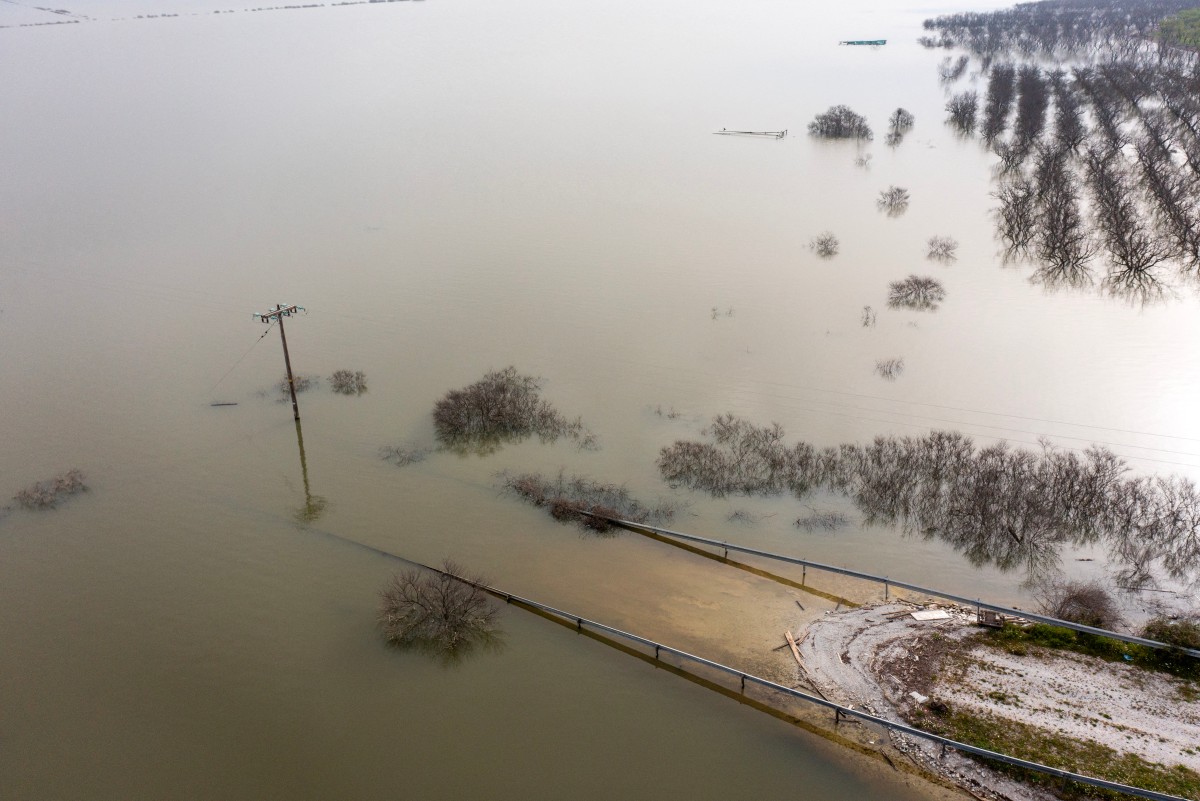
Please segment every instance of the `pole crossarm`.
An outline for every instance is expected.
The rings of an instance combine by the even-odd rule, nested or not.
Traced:
[[[302,307],[292,304],[276,304],[275,309],[262,313],[253,313],[252,317],[264,323],[271,323],[278,322],[285,361],[287,383],[292,405],[294,418],[298,422],[300,418],[296,396],[295,382],[290,361],[283,319],[301,311],[307,311]]]
[[[264,323],[270,323],[284,317],[289,317],[293,314],[307,310],[294,304],[282,305],[277,304],[276,309],[261,313],[252,313],[252,317],[259,320]]]

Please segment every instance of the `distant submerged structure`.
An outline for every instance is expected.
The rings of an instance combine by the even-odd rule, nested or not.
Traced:
[[[839,42],[839,45],[879,46],[886,45],[887,41],[886,39],[880,39],[876,40],[844,40]]]

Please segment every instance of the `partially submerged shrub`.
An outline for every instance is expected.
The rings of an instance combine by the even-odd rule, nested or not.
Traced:
[[[844,139],[864,139],[868,140],[872,138],[872,132],[865,118],[844,105],[831,106],[826,112],[817,115],[808,127],[809,134],[823,138]]]
[[[839,242],[836,236],[830,231],[824,231],[810,241],[809,246],[820,258],[830,258],[837,254],[839,250]]]
[[[431,453],[431,449],[418,447],[384,446],[380,448],[380,457],[399,467],[403,467],[423,461]]]
[[[360,395],[368,391],[364,372],[345,369],[338,369],[329,378],[332,389],[339,394],[350,395]]]
[[[893,358],[877,360],[875,367],[876,373],[888,380],[894,380],[904,371],[904,363],[903,358]]]
[[[943,285],[933,277],[911,275],[900,281],[892,282],[889,286],[889,298],[888,303],[890,307],[934,311],[945,298],[945,290]]]
[[[83,473],[78,469],[72,469],[49,479],[38,482],[19,491],[13,498],[24,508],[34,510],[43,510],[55,508],[62,499],[86,490]]]
[[[315,376],[299,375],[293,375],[295,393],[300,393],[308,390],[314,387],[317,383],[319,378]],[[284,376],[279,382],[277,386],[279,393],[286,397],[290,397],[288,376]]]
[[[875,310],[870,306],[868,305],[863,307],[860,319],[862,327],[875,327],[877,317]]]
[[[674,507],[664,502],[655,507],[648,507],[632,497],[626,488],[613,484],[604,484],[578,476],[567,477],[561,472],[555,481],[534,472],[512,476],[505,474],[503,483],[505,488],[535,506],[545,508],[558,521],[576,523],[588,530],[599,533],[609,532],[613,526],[604,518],[613,518],[642,523],[670,520],[674,513]]]
[[[816,530],[833,531],[848,524],[849,518],[840,512],[832,511],[819,511],[811,508],[811,514],[797,519],[794,524],[797,527],[810,532]]]
[[[459,565],[447,560],[440,571],[410,570],[396,575],[381,593],[379,620],[385,639],[395,646],[418,648],[447,659],[458,658],[479,645],[494,645],[498,643],[498,609],[482,588],[487,583],[481,576],[467,576]]]
[[[458,450],[495,448],[501,441],[523,439],[536,434],[544,442],[551,442],[562,436],[583,441],[588,435],[579,419],[568,420],[540,396],[541,379],[520,374],[511,366],[502,370],[489,372],[480,381],[458,390],[452,390],[436,403],[433,414],[436,436],[443,445]]]
[[[957,258],[956,253],[959,243],[951,237],[947,236],[933,236],[927,242],[927,258],[936,260],[947,261],[952,261]]]
[[[1036,593],[1040,610],[1043,614],[1063,620],[1089,626],[1111,630],[1121,622],[1119,607],[1113,595],[1099,583],[1057,579],[1043,582]]]
[[[881,191],[877,203],[877,207],[885,212],[890,216],[897,216],[906,211],[910,201],[910,196],[907,189],[893,185]]]

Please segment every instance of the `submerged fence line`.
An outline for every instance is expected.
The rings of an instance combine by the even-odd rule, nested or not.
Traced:
[[[906,724],[890,720],[810,694],[652,640],[491,586],[479,584],[432,567],[421,565],[426,568],[460,580],[513,604],[556,618],[582,632],[585,627],[654,649],[654,659],[658,661],[663,653],[671,654],[686,662],[692,662],[740,679],[742,693],[749,683],[834,711],[836,720],[851,718],[878,725],[892,731],[940,744],[944,749],[949,748],[1051,776],[1156,801],[1188,801],[1181,797],[1084,775],[982,748],[940,736]]]
[[[726,553],[733,551],[802,566],[805,571],[810,568],[883,584],[886,599],[889,587],[896,587],[926,594],[987,610],[1020,617],[1034,621],[1153,648],[1176,651],[1194,658],[1200,658],[1200,650],[1180,647],[1133,635],[1124,634],[1035,613],[990,603],[878,575],[757,549],[641,523],[580,510],[582,514],[602,519],[614,524],[636,531],[640,529],[664,536],[724,549]]]

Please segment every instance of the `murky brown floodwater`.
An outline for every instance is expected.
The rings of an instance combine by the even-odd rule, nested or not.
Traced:
[[[689,504],[674,526],[1004,601],[1022,602],[1021,576],[971,568],[947,547],[857,525],[830,534],[794,528],[806,505],[792,498],[715,500],[666,488],[653,463],[659,449],[727,410],[820,445],[948,427],[1025,444],[1043,434],[1065,448],[1107,441],[1137,469],[1200,475],[1200,424],[1194,414],[1200,324],[1195,293],[1143,309],[1087,292],[1048,295],[1027,283],[1028,269],[1000,266],[989,220],[988,156],[945,130],[935,54],[914,45],[922,17],[942,10],[857,1],[822,12],[796,3],[498,3],[437,1],[253,12],[241,1],[112,2],[66,4],[93,19],[75,25],[1,28],[0,219],[0,495],[77,466],[92,490],[50,513],[15,510],[0,521],[0,789],[4,798],[740,797],[895,798],[900,787],[866,778],[822,742],[515,609],[504,613],[507,649],[452,669],[384,648],[374,628],[375,593],[397,565],[326,536],[326,532],[431,563],[450,555],[510,590],[728,661],[762,668],[793,603],[764,582],[642,538],[587,539],[497,491],[497,471],[566,470]],[[508,363],[545,378],[545,397],[600,435],[601,451],[525,442],[484,458],[440,455],[400,470],[378,459],[380,445],[433,443],[429,413],[436,398]],[[370,392],[352,399],[322,389],[300,396],[309,491],[329,504],[309,527],[294,522],[306,499],[294,424],[271,390],[283,372],[277,338],[249,316],[277,302],[302,303],[310,314],[287,321],[293,364],[304,375],[364,369]],[[815,113],[843,101],[867,115],[878,131],[869,169],[854,166],[855,146],[811,141],[802,130]],[[936,314],[887,311],[887,283],[913,272],[938,276],[948,297]],[[882,145],[883,120],[899,104],[915,112],[917,126],[897,150]],[[963,243],[952,267],[925,262],[924,241],[939,233]],[[908,213],[888,219],[873,200],[890,183],[912,190]],[[822,262],[806,246],[824,228],[842,238],[841,254]],[[782,141],[711,136],[720,128],[791,129]],[[55,15],[11,3],[0,10],[1,26]],[[897,356],[906,367],[894,383],[875,375],[875,360]],[[837,47],[839,38],[887,36],[879,50]],[[1099,576],[1104,563],[1066,560],[1067,571]],[[812,506],[854,512],[843,498],[814,497]],[[753,527],[726,522],[737,508],[761,517]],[[858,325],[864,304],[879,310],[875,329]]]

